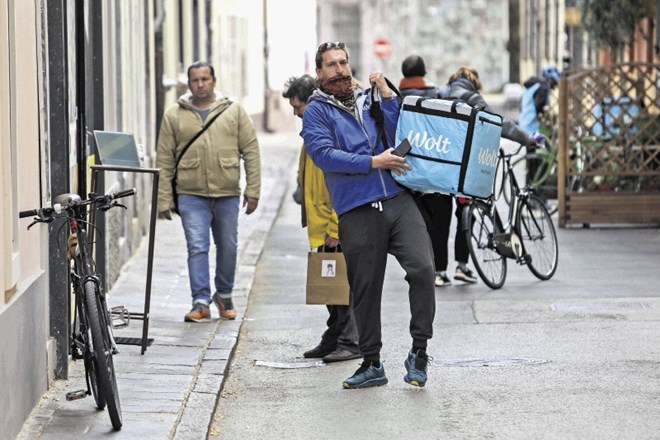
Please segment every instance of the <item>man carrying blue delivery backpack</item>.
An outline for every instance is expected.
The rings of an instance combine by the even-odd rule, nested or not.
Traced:
[[[360,353],[365,357],[359,369],[341,385],[346,389],[361,388],[383,385],[388,382],[380,355],[381,347],[381,299],[388,253],[394,255],[406,272],[411,313],[410,328],[412,347],[408,352],[404,364],[407,372],[403,380],[414,386],[424,386],[427,379],[427,342],[432,336],[435,311],[433,255],[425,224],[410,194],[394,181],[390,172],[403,173],[409,168],[404,158],[391,154],[393,150],[383,143],[384,136],[391,146],[395,137],[399,106],[381,72],[372,73],[368,80],[382,95],[381,106],[385,135],[380,137],[374,118],[369,111],[371,97],[362,95],[355,85],[350,68],[348,50],[342,42],[321,44],[316,54],[316,70],[319,88],[309,100],[304,114],[302,134],[309,154],[317,166],[323,170],[333,206],[339,217],[339,235],[346,260],[356,323],[358,328]]]

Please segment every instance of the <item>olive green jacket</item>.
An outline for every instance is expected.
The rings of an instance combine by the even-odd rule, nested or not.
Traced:
[[[240,160],[243,159],[246,178],[245,196],[259,199],[261,180],[260,171],[260,153],[257,135],[250,117],[240,103],[230,103],[228,99],[216,92],[216,99],[205,121],[209,121],[219,112],[226,109],[198,139],[187,150],[179,163],[177,177],[177,194],[188,194],[206,197],[241,196],[240,177]],[[158,211],[165,211],[174,207],[171,182],[175,163],[183,148],[204,126],[204,122],[191,103],[192,95],[188,93],[180,98],[177,103],[166,110],[161,126],[158,140],[156,165],[160,170],[160,180],[158,200]]]

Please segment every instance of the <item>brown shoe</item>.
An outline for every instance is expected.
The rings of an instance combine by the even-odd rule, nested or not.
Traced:
[[[186,314],[184,320],[186,322],[205,322],[210,321],[211,315],[209,306],[207,306],[201,303],[195,303],[191,311]]]
[[[231,320],[236,319],[237,313],[233,305],[233,302],[231,298],[221,298],[217,292],[215,292],[212,299],[214,303],[217,307],[222,318]]]

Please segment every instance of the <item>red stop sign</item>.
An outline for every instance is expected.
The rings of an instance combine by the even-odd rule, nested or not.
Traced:
[[[393,48],[391,44],[388,40],[383,38],[384,39],[377,39],[374,43],[374,52],[377,57],[382,59],[390,56],[392,52]]]

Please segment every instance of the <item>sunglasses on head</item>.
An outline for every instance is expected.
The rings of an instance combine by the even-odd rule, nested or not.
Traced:
[[[345,49],[345,44],[342,42],[328,42],[321,44],[318,48],[318,52],[323,52],[332,49]]]

